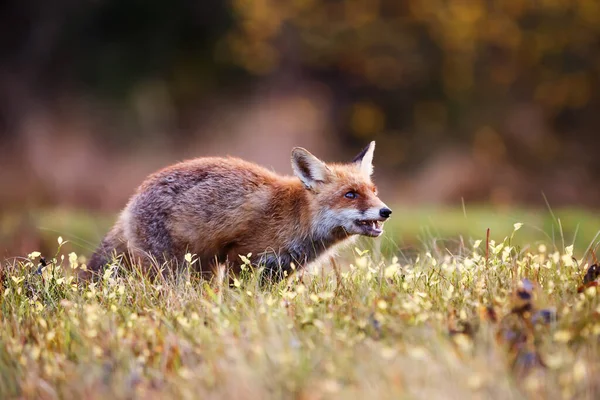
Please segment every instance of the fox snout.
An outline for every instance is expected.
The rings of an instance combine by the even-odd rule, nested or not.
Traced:
[[[384,205],[380,208],[372,208],[366,211],[360,213],[360,217],[353,222],[353,227],[347,230],[354,233],[367,236],[376,237],[380,236],[383,232],[383,223],[391,216],[392,210]]]
[[[379,214],[382,218],[388,219],[391,215],[392,214],[392,210],[387,207],[384,207],[380,209]]]

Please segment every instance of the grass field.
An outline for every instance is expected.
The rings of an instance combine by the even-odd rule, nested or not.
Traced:
[[[68,250],[68,244],[60,243],[54,262],[40,270],[38,252],[31,253],[28,260],[13,260],[3,264],[0,304],[0,398],[260,398],[336,399],[340,398],[597,398],[600,394],[600,306],[592,273],[584,289],[577,293],[592,258],[585,255],[585,245],[572,247],[565,234],[531,239],[532,226],[510,225],[505,237],[497,238],[504,225],[491,227],[495,234],[487,247],[485,234],[454,238],[451,251],[424,233],[421,243],[411,244],[411,256],[397,250],[398,257],[352,247],[343,250],[336,268],[328,261],[302,275],[296,274],[280,285],[262,289],[249,269],[230,286],[218,281],[203,282],[186,270],[151,281],[132,271],[121,271],[115,264],[96,285],[78,282],[72,275],[86,260]],[[595,233],[585,232],[589,245]],[[451,236],[438,230],[430,235]],[[474,233],[487,227],[482,223]]]
[[[501,240],[512,232],[514,223],[525,223],[514,241],[517,245],[536,247],[540,242],[562,252],[567,245],[575,244],[575,251],[584,251],[600,230],[600,213],[570,208],[562,208],[553,210],[518,208],[497,209],[489,206],[468,204],[464,207],[436,207],[430,206],[410,207],[395,205],[393,217],[386,225],[386,235],[377,243],[386,255],[406,253],[411,256],[422,251],[424,247],[448,247],[454,249],[466,240],[484,236],[489,227],[492,239]],[[70,242],[64,249],[84,255],[90,255],[116,219],[116,215],[111,213],[94,213],[83,210],[61,209],[43,209],[17,213],[0,213],[0,260],[32,251],[31,246],[45,254],[53,252],[59,235]],[[15,233],[25,239],[20,251],[9,246],[14,240]]]

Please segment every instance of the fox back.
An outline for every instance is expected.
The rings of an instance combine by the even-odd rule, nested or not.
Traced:
[[[129,264],[134,263],[148,267],[177,264],[182,262],[186,253],[197,255],[199,268],[203,274],[212,275],[217,265],[226,264],[234,274],[239,272],[241,264],[240,255],[251,254],[251,263],[256,266],[263,266],[265,276],[277,281],[292,271],[292,262],[298,269],[313,261],[333,246],[355,235],[381,236],[384,221],[389,218],[391,211],[377,196],[377,191],[371,180],[373,155],[375,143],[371,142],[350,164],[326,164],[304,149],[295,147],[292,152],[292,165],[295,176],[281,176],[255,164],[234,158],[200,158],[180,163],[151,174],[134,194],[116,222],[90,260],[87,268],[93,273],[99,273],[115,254],[123,254]]]

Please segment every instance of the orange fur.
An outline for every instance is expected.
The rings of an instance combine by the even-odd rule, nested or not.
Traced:
[[[252,253],[252,263],[265,266],[273,278],[280,279],[285,271],[290,272],[292,262],[299,268],[314,260],[332,246],[355,234],[378,234],[372,223],[360,225],[354,221],[346,222],[349,217],[365,215],[365,221],[386,220],[374,215],[386,206],[376,196],[376,190],[361,160],[348,164],[325,164],[303,149],[294,149],[292,161],[297,177],[278,175],[260,166],[235,158],[201,158],[179,163],[152,174],[144,181],[121,214],[118,220],[90,261],[89,268],[98,273],[109,260],[110,253],[127,253],[147,264],[151,255],[159,262],[181,261],[187,252],[197,255],[202,272],[212,274],[217,263],[228,263],[234,273],[239,272],[240,256]],[[345,194],[350,191],[357,193],[356,199],[347,198]],[[369,147],[370,165],[374,143]]]

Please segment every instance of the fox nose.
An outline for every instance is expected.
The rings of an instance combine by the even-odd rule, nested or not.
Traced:
[[[392,210],[386,207],[383,208],[379,210],[381,211],[379,213],[382,218],[389,218],[392,213]]]

